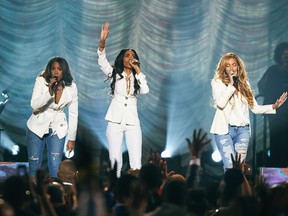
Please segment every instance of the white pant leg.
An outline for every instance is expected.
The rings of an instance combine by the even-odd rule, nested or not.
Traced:
[[[123,163],[122,158],[122,144],[123,140],[124,126],[120,124],[109,122],[108,123],[106,131],[107,140],[108,144],[109,156],[111,163],[111,168],[113,168],[115,163],[116,160],[117,162],[117,177],[120,177],[121,175],[121,171]]]
[[[141,167],[142,147],[142,134],[140,125],[136,126],[126,125],[125,135],[127,150],[128,150],[130,167],[132,169],[140,169]]]

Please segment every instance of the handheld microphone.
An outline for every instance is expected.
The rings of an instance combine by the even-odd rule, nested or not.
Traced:
[[[56,83],[55,81],[51,86],[51,87],[54,91],[55,86],[56,87],[58,83],[58,77],[54,76],[56,77],[52,77],[56,79]]]
[[[140,62],[134,62],[131,64],[133,64],[139,67],[140,66]]]
[[[238,82],[238,77],[234,76],[235,77],[232,77],[235,84]]]
[[[9,97],[8,94],[8,90],[6,89],[2,91],[2,95],[4,98],[8,98]]]

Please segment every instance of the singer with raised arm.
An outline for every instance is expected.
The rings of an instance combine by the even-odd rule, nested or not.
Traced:
[[[63,152],[65,150],[70,152],[75,148],[75,143],[78,121],[78,97],[77,88],[70,71],[67,61],[61,57],[55,57],[50,59],[45,69],[36,79],[31,100],[31,106],[33,110],[32,114],[27,122],[27,144],[29,168],[29,175],[35,178],[36,172],[41,166],[45,146],[47,150],[47,156],[49,175],[52,178],[57,177],[58,167],[62,160]],[[67,117],[65,113],[65,109],[68,109],[68,118],[69,122],[67,122]],[[64,148],[66,137],[68,141],[65,149]]]
[[[235,157],[236,152],[241,155],[241,162],[245,161],[250,138],[250,128],[249,109],[256,114],[275,114],[277,109],[287,100],[287,92],[282,93],[274,104],[266,105],[259,105],[255,99],[250,85],[248,81],[247,74],[243,61],[235,53],[226,53],[219,61],[213,78],[211,82],[213,99],[216,110],[210,132],[214,135],[214,139],[223,161],[224,171],[232,167],[231,153]]]
[[[100,35],[98,51],[97,50],[98,58],[98,63],[100,68],[111,82],[110,86],[112,99],[105,118],[108,122],[106,133],[108,145],[109,156],[112,168],[117,161],[117,177],[120,177],[122,166],[122,146],[123,138],[124,134],[129,157],[130,169],[141,169],[142,145],[142,133],[138,116],[137,107],[137,102],[138,94],[146,94],[149,92],[149,88],[147,84],[146,77],[140,67],[140,63],[138,55],[134,49],[124,49],[120,51],[114,62],[112,67],[106,58],[105,47],[109,32],[109,24],[107,21],[102,27]]]

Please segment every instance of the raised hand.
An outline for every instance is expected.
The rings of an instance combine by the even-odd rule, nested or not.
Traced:
[[[109,32],[109,25],[108,20],[102,27],[100,35],[99,44],[99,50],[102,51],[103,51],[103,50],[105,47],[106,39],[108,38]]]
[[[157,165],[161,170],[162,180],[168,179],[166,178],[173,173],[175,172],[172,172],[168,173],[167,161],[166,163],[166,161],[162,159],[160,154],[155,152],[151,152],[148,158],[148,163],[153,163]]]
[[[269,186],[264,177],[265,176],[261,176],[257,175],[255,178],[255,184],[254,189],[257,194],[259,197],[263,197],[268,192]]]
[[[160,162],[161,158],[160,154],[156,152],[152,152],[152,150],[148,158],[148,163],[153,163],[159,166],[160,166]]]
[[[211,139],[207,139],[207,133],[202,134],[202,129],[199,129],[198,131],[195,129],[194,128],[193,135],[193,140],[191,140],[188,138],[186,138],[186,139],[190,153],[190,154],[191,157],[195,157],[199,158],[203,149],[207,144],[211,142]]]
[[[237,153],[235,155],[235,159],[234,157],[232,153],[231,152],[232,167],[235,169],[239,169],[237,170],[243,171],[244,161],[241,162],[241,154]]]
[[[129,62],[132,68],[134,68],[134,70],[135,70],[137,74],[139,74],[141,70],[140,69],[140,64],[138,60],[136,59],[134,59],[130,62]]]

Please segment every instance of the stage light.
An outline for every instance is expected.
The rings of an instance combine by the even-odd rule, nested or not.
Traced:
[[[164,150],[161,154],[161,158],[170,158],[172,156],[170,151],[166,149],[167,150]]]
[[[13,145],[11,149],[12,155],[18,155],[19,151],[20,151],[20,147],[17,145]]]
[[[271,156],[271,152],[269,148],[267,151],[267,156],[270,157]]]
[[[217,150],[213,152],[211,156],[213,161],[218,163],[219,162],[221,161],[221,156],[218,150]]]

